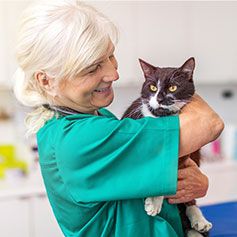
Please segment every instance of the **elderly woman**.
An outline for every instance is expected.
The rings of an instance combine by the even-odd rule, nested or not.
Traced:
[[[117,33],[115,26],[102,14],[91,7],[75,0],[67,1],[61,0],[34,6],[28,9],[23,16],[17,47],[17,57],[19,68],[15,76],[15,94],[20,102],[35,109],[25,118],[29,133],[37,133],[41,169],[49,200],[58,223],[65,236],[144,237],[168,237],[183,236],[179,214],[175,203],[186,202],[205,195],[208,187],[208,179],[189,158],[182,166],[178,171],[178,158],[194,151],[217,137],[223,129],[223,123],[215,112],[198,96],[184,109],[180,115],[161,118],[148,117],[136,120],[130,119],[118,120],[112,113],[105,109],[113,100],[113,82],[119,79],[117,62],[114,55]],[[173,195],[164,205],[160,214],[154,217],[147,215],[143,206],[145,196]],[[177,178],[182,171],[182,179]]]

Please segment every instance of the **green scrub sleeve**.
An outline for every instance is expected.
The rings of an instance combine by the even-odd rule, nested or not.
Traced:
[[[55,148],[55,154],[60,175],[72,198],[77,202],[88,202],[143,198],[150,196],[158,196],[176,194],[178,158],[179,134],[179,120],[178,116],[173,116],[158,118],[154,118],[148,117],[136,120],[128,118],[120,120],[113,117],[97,116],[87,116],[79,118],[73,116],[69,116],[62,119],[57,128]]]

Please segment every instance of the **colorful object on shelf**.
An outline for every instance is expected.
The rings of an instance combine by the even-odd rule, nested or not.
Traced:
[[[227,203],[222,203],[218,204],[205,206],[201,207],[201,209],[205,217],[212,222],[213,226],[213,227],[210,232],[210,237],[236,237],[237,235],[237,202],[225,202]]]
[[[16,169],[20,170],[23,174],[27,174],[28,172],[28,166],[26,162],[22,160],[17,159],[16,156],[15,146],[13,145],[0,145],[0,178],[4,178],[7,170],[12,169]]]
[[[220,140],[216,140],[212,142],[212,150],[214,155],[221,155],[221,149]]]

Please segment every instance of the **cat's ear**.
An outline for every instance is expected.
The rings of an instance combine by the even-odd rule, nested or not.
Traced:
[[[150,64],[139,58],[139,61],[145,77],[150,76],[156,69],[156,67]]]
[[[187,74],[188,74],[190,80],[191,79],[192,79],[193,72],[195,67],[195,59],[192,57],[188,59],[181,67],[181,71]]]

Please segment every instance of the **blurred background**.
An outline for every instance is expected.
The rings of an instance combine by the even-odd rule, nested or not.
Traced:
[[[114,83],[115,99],[110,108],[119,118],[132,101],[138,97],[143,80],[143,75],[138,62],[139,57],[154,65],[162,67],[169,66],[179,67],[191,56],[195,57],[196,65],[194,76],[197,91],[220,115],[224,119],[226,127],[221,137],[202,149],[203,156],[202,169],[209,176],[210,186],[207,196],[199,200],[199,205],[207,205],[237,200],[237,139],[237,23],[237,2],[231,1],[213,1],[209,2],[201,1],[173,1],[85,1],[95,6],[111,18],[118,27],[120,32],[120,38],[115,52],[119,65],[120,80]],[[0,236],[7,237],[15,236],[24,237],[62,236],[54,219],[49,205],[39,170],[35,138],[26,139],[23,120],[28,109],[18,104],[13,95],[12,88],[12,77],[17,67],[14,55],[14,51],[18,20],[21,13],[32,1],[8,1],[0,0],[0,123]]]

